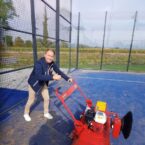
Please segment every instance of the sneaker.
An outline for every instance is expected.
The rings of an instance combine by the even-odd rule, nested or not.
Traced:
[[[45,117],[48,119],[53,119],[53,116],[49,113],[45,113],[44,116]]]
[[[30,118],[29,114],[24,114],[25,121],[30,122],[31,120],[31,116]]]

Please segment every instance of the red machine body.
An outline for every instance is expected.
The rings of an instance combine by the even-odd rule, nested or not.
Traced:
[[[56,94],[56,95],[59,99],[63,105],[66,110],[72,118],[74,122],[74,129],[71,134],[71,136],[73,140],[72,145],[111,145],[110,140],[110,134],[112,131],[112,135],[114,138],[118,138],[121,130],[121,120],[118,115],[117,113],[111,112],[110,112],[106,109],[107,110],[100,112],[106,115],[106,119],[105,123],[96,122],[94,118],[96,111],[91,100],[87,99],[87,98],[75,81],[74,81],[72,86],[67,90],[64,93],[60,94],[57,88],[55,92]],[[69,97],[75,90],[78,90],[82,96],[83,96],[86,101],[86,106],[89,108],[87,112],[86,109],[81,115],[80,120],[77,120],[65,102],[65,99]],[[93,113],[93,118],[92,116]]]
[[[77,126],[77,122],[75,125],[75,128],[73,134],[74,132],[73,137],[73,141],[72,145],[110,145],[110,122],[109,119],[105,125],[97,124],[96,122],[92,123],[92,129],[90,126],[90,129],[86,123],[82,124],[84,125],[81,124]],[[80,128],[79,130],[77,129]]]

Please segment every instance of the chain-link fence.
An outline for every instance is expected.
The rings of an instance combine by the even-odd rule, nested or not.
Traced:
[[[24,103],[24,100],[27,99],[27,81],[30,74],[32,70],[32,67],[37,60],[41,57],[43,57],[44,53],[47,48],[53,48],[56,52],[56,61],[58,66],[70,68],[69,61],[71,38],[71,0],[52,0],[54,1],[46,0],[1,0],[0,3],[0,97],[0,120],[5,116],[7,112],[17,106],[21,103]]]
[[[100,69],[107,70],[128,71],[145,72],[145,33],[144,35],[145,29],[145,17],[144,13],[140,12],[99,12],[96,14],[91,14],[85,15],[81,14],[80,16],[79,43],[79,52],[78,67],[85,69]]]
[[[44,55],[44,51],[48,48],[54,48],[56,51],[56,61],[58,66],[67,67],[68,69],[69,63],[69,59],[69,54],[71,39],[71,10],[72,4],[71,0],[56,0],[52,1],[46,0],[40,0],[36,1],[32,0],[28,1],[22,0],[7,0],[9,1],[2,0],[1,6],[0,21],[0,70],[2,74],[6,72],[28,67],[33,65],[35,61]],[[65,49],[65,59],[63,58],[64,54],[62,54]],[[62,53],[60,46],[62,46]]]
[[[13,1],[9,0],[7,1],[3,0],[1,1],[0,12],[0,72],[5,71],[17,69],[30,66],[34,64],[33,60],[32,45],[32,38],[31,33],[32,35],[31,18],[31,14],[30,3],[31,2],[27,3],[22,0],[17,0]]]
[[[82,14],[78,15],[72,14],[72,0],[56,0],[52,1],[48,0],[40,0],[36,1],[32,0],[28,1],[20,0],[8,0],[9,6],[6,12],[6,1],[2,0],[0,18],[0,71],[2,72],[24,68],[32,66],[36,60],[42,57],[46,48],[54,48],[56,51],[56,62],[60,67],[71,68],[96,69],[111,70],[145,72],[145,42],[144,37],[145,25],[145,15],[141,12],[103,12]]]
[[[44,55],[46,48],[53,48],[56,52],[56,62],[59,67],[64,68],[77,68],[86,69],[105,70],[126,71],[145,72],[145,14],[142,12],[108,12],[88,13],[84,15],[80,13],[78,14],[72,14],[72,0],[19,0],[1,0],[0,3],[0,91],[1,101],[0,106],[7,106],[7,100],[11,99],[9,106],[15,106],[15,103],[26,99],[27,81],[35,61]],[[27,67],[29,69],[22,70]],[[5,108],[2,109],[5,113]],[[18,97],[18,99],[14,100]],[[1,116],[1,109],[0,114]]]

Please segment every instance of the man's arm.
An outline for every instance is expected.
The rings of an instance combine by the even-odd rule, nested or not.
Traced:
[[[59,69],[55,63],[54,62],[53,69],[54,71],[63,78],[64,78],[67,82],[70,78],[66,75]]]

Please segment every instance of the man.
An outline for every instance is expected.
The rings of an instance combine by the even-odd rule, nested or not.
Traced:
[[[39,94],[41,93],[44,100],[44,117],[46,117],[48,119],[52,119],[53,117],[49,112],[49,99],[48,84],[50,80],[57,80],[55,81],[62,79],[60,78],[64,78],[67,81],[72,82],[72,78],[70,78],[61,71],[60,70],[56,65],[54,62],[55,51],[50,49],[47,49],[43,57],[39,60],[38,60],[34,66],[33,70],[28,80],[28,85],[29,95],[28,100],[26,104],[24,113],[24,117],[26,121],[31,121],[31,117],[29,116],[30,110],[31,107],[35,100],[35,95]],[[55,75],[54,73],[55,71]]]

